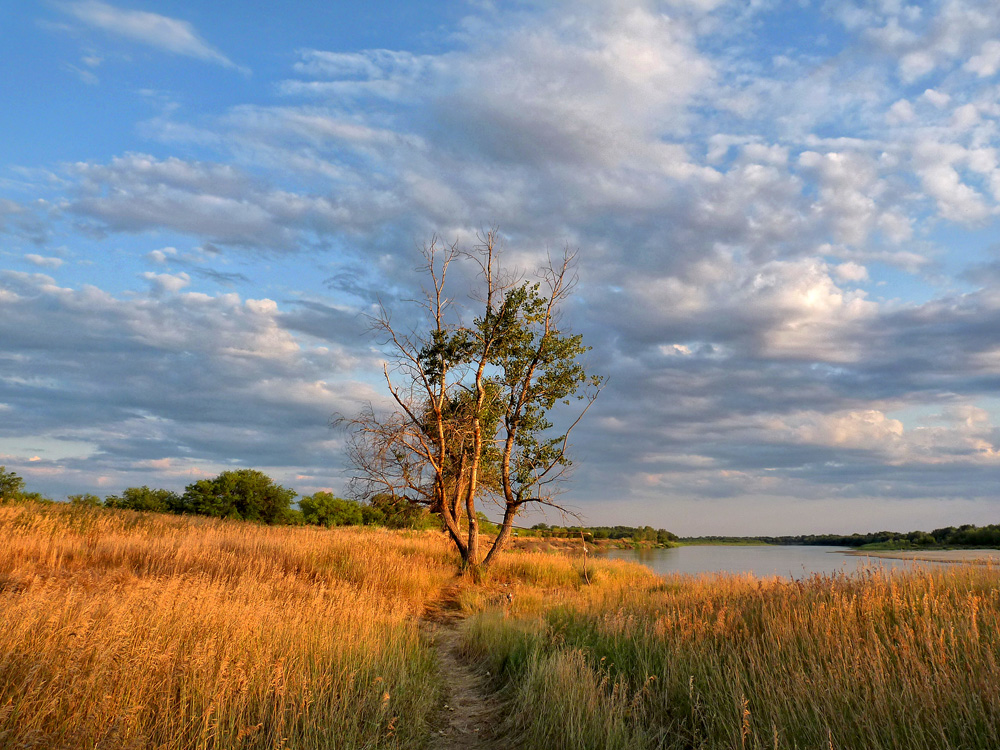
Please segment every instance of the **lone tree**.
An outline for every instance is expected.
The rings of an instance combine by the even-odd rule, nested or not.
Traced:
[[[349,426],[348,454],[357,474],[352,482],[359,495],[388,495],[427,506],[438,516],[461,556],[463,566],[477,575],[489,567],[508,542],[516,516],[531,503],[562,509],[555,500],[570,461],[566,453],[570,434],[599,393],[603,379],[587,375],[578,358],[588,350],[581,337],[560,330],[560,307],[575,288],[574,255],[568,252],[555,264],[551,262],[532,280],[502,265],[498,229],[479,234],[477,247],[468,252],[433,241],[423,251],[425,263],[420,269],[429,281],[422,300],[414,301],[422,322],[406,330],[394,323],[390,312],[383,305],[371,322],[388,354],[384,374],[395,408],[381,414],[370,404],[356,418],[337,420]],[[480,554],[480,522],[477,505],[492,501],[503,511],[502,523],[485,557]],[[445,292],[450,270],[462,270],[456,262],[468,264],[475,273],[467,298],[474,310],[472,315]],[[583,403],[557,427],[548,417],[558,403],[569,405],[575,399]]]

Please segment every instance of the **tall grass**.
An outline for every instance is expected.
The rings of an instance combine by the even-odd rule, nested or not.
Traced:
[[[455,559],[441,535],[407,534],[365,529],[331,531],[303,528],[276,528],[198,518],[29,505],[0,507],[0,700],[0,747],[90,748],[117,747],[150,748],[419,747],[441,690],[432,652],[419,636],[416,622],[425,605],[455,573]]]
[[[818,576],[800,583],[740,576],[658,578],[642,567],[622,562],[590,561],[585,574],[580,557],[534,552],[513,552],[499,559],[486,586],[454,585],[458,559],[442,535],[366,529],[277,528],[208,519],[65,507],[0,505],[0,748],[416,748],[426,744],[429,717],[442,705],[442,680],[430,644],[420,637],[418,622],[427,605],[448,592],[468,614],[463,649],[491,675],[506,704],[504,736],[510,748],[867,748],[878,749],[1000,748],[1000,574],[986,566],[955,567],[890,575],[874,569],[856,577]]]
[[[801,583],[736,576],[671,578],[666,581],[582,587],[576,595],[513,618],[486,613],[470,620],[464,639],[469,656],[484,661],[513,705],[506,730],[524,747],[540,748],[886,748],[1000,748],[1000,577],[995,570],[964,566],[902,575],[872,570],[860,576],[817,576]]]

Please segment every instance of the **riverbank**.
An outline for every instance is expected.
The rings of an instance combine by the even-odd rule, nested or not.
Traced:
[[[512,538],[507,548],[511,550],[530,552],[555,552],[563,554],[582,554],[585,545],[588,553],[600,553],[614,550],[639,549],[643,550],[654,549],[665,549],[677,546],[676,544],[663,544],[647,541],[636,542],[629,539],[596,539],[586,542],[578,537],[521,537]]]
[[[851,556],[943,563],[986,565],[1000,565],[1000,550],[992,549],[950,549],[948,550],[851,550],[843,553]]]

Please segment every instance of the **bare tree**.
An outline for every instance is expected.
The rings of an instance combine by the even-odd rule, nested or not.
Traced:
[[[555,499],[570,462],[567,453],[569,436],[600,391],[602,378],[587,375],[578,358],[587,350],[580,337],[559,330],[560,306],[575,288],[574,254],[566,252],[558,263],[548,263],[532,282],[502,265],[498,229],[481,232],[477,246],[468,252],[433,241],[423,250],[425,262],[421,269],[430,281],[417,305],[422,309],[425,327],[403,330],[393,323],[391,312],[382,305],[372,322],[388,354],[384,376],[396,409],[381,415],[370,405],[355,418],[344,420],[351,429],[348,452],[356,471],[355,486],[365,495],[385,493],[423,504],[439,515],[465,566],[476,574],[490,566],[508,542],[514,520],[528,504],[560,507]],[[473,318],[445,292],[450,269],[457,262],[471,263],[476,273],[475,288],[466,296],[478,314]],[[500,529],[485,556],[481,556],[477,503],[493,501],[503,514]],[[547,418],[554,406],[577,399],[582,406],[558,429]]]

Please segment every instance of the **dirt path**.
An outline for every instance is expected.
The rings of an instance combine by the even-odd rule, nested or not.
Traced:
[[[462,618],[446,593],[445,597],[426,613],[421,625],[436,650],[446,692],[445,704],[436,721],[432,722],[432,735],[428,744],[429,750],[499,750],[505,746],[495,733],[500,711],[500,704],[489,689],[486,678],[464,659],[459,650],[460,629]]]

